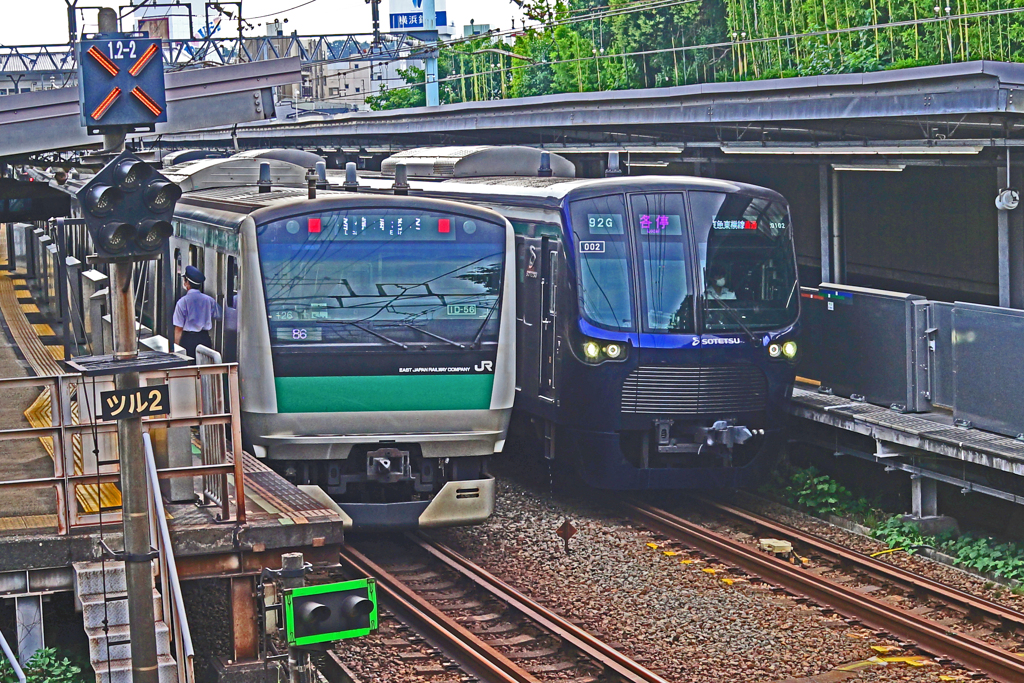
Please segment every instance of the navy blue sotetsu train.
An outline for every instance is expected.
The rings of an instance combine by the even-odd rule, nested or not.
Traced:
[[[517,388],[513,419],[527,418],[543,436],[546,457],[572,464],[587,484],[606,489],[690,489],[757,484],[779,449],[794,379],[800,302],[790,213],[786,200],[772,189],[700,177],[636,176],[577,179],[570,161],[529,147],[465,147],[410,150],[388,158],[382,166],[382,179],[364,181],[380,190],[387,188],[398,164],[404,164],[413,194],[462,201],[494,210],[509,219],[516,232],[517,282]]]

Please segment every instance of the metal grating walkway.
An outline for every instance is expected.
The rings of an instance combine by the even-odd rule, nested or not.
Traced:
[[[796,416],[884,441],[1024,476],[1024,441],[976,429],[963,429],[953,426],[951,415],[940,413],[902,414],[887,408],[861,402],[854,402],[847,398],[820,394],[814,390],[798,386],[794,388],[791,412]]]

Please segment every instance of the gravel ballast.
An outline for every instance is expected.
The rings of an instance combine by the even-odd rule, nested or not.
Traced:
[[[898,644],[786,597],[771,593],[766,587],[733,574],[712,559],[703,562],[698,555],[667,547],[651,534],[616,515],[610,498],[607,506],[574,499],[556,499],[545,492],[499,478],[496,514],[481,526],[436,531],[433,535],[548,607],[581,621],[582,626],[673,681],[780,681],[824,674],[840,667],[875,657],[915,656],[920,653],[899,650]],[[859,681],[937,681],[939,674],[955,676],[958,672],[932,664],[917,666],[894,661],[888,665],[868,664],[856,670]],[[554,531],[568,518],[578,530],[568,557]],[[837,671],[827,679],[841,680]],[[881,653],[871,647],[893,649]]]

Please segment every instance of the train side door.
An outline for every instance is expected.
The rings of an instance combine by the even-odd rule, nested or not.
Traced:
[[[222,351],[224,362],[235,362],[237,358],[238,314],[237,305],[238,292],[240,288],[239,279],[238,261],[236,257],[227,255],[226,284],[222,319],[223,327],[223,342]]]
[[[542,299],[542,260],[543,247],[541,238],[522,237],[522,247],[520,265],[522,276],[521,289],[522,331],[517,349],[519,358],[517,377],[523,392],[528,396],[538,396],[541,392],[541,367],[542,321],[543,316]]]
[[[558,270],[560,246],[558,242],[548,237],[542,237],[541,242],[540,304],[541,308],[540,345],[540,395],[553,402],[556,398],[557,380],[555,371],[557,351],[557,298]]]
[[[517,391],[521,391],[523,387],[523,377],[519,360],[525,348],[525,335],[526,325],[524,308],[526,299],[525,288],[525,256],[526,250],[525,237],[517,234],[515,238],[516,269],[516,347],[517,351],[516,386]]]

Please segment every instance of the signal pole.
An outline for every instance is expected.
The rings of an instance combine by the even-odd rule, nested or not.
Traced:
[[[123,553],[126,581],[133,683],[159,683],[159,675],[153,600],[153,584],[147,475],[140,417],[118,420],[118,452],[121,481],[123,536]],[[131,360],[138,356],[135,322],[132,261],[111,261],[110,274],[113,286],[110,291],[114,352],[114,360]],[[105,151],[115,153],[124,150],[125,128],[114,128],[103,135]],[[108,7],[99,10],[99,32],[108,34],[117,32],[117,13]],[[115,375],[116,390],[134,390],[140,386],[139,372],[135,371]]]
[[[305,585],[304,568],[304,558],[302,553],[287,553],[281,555],[282,567],[282,573],[281,584],[282,588],[300,588]],[[288,650],[289,683],[301,683],[300,670],[304,667],[306,660],[305,652],[291,645]]]
[[[141,416],[118,421],[118,448],[120,464],[125,566],[133,683],[159,683],[153,600],[153,578],[150,554],[148,489],[142,433]],[[130,360],[138,356],[136,337],[132,272],[134,263],[121,261],[109,264],[113,286],[110,293],[112,312],[115,360]],[[137,389],[140,384],[139,372],[117,374],[115,382],[117,391]]]

